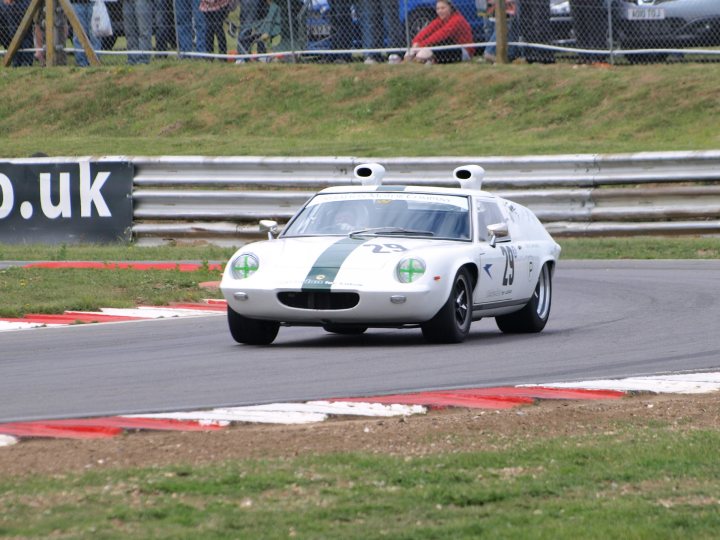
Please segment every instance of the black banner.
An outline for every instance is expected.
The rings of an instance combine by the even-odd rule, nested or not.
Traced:
[[[40,160],[17,160],[0,162],[0,243],[95,243],[126,242],[130,240],[133,214],[132,189],[134,172],[132,163],[120,161],[95,161],[85,160],[58,162],[45,158]]]

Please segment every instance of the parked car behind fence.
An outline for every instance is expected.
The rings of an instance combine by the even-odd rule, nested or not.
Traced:
[[[614,16],[613,41],[619,42],[623,49],[680,49],[697,47],[706,48],[720,46],[720,0],[635,0],[631,1],[621,0],[614,5]],[[668,53],[655,53],[649,56],[654,60],[664,60]],[[642,60],[642,55],[629,56],[631,61]]]

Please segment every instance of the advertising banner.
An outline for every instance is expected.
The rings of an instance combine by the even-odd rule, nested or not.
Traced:
[[[99,243],[126,242],[131,239],[133,211],[132,190],[134,172],[132,163],[124,161],[108,161],[83,159],[53,162],[51,157],[38,160],[22,160],[0,161],[0,243]]]

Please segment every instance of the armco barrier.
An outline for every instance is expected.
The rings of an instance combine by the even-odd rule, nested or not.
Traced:
[[[257,225],[259,219],[272,218],[284,223],[315,191],[328,185],[354,185],[353,170],[358,163],[376,161],[387,167],[386,182],[391,184],[452,185],[451,174],[456,166],[473,163],[486,169],[485,187],[532,209],[555,236],[683,234],[720,234],[720,151],[703,151],[510,157],[394,158],[325,157],[290,158],[258,157],[130,157],[135,169],[133,237],[141,244],[200,240],[222,245],[238,245],[261,237]]]

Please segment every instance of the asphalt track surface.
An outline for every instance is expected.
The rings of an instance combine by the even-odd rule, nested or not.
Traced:
[[[274,345],[263,347],[237,345],[230,337],[224,316],[43,328],[0,333],[0,422],[11,421],[167,411],[443,389],[541,383],[660,374],[669,372],[720,369],[720,260],[711,261],[561,261],[555,276],[551,318],[543,334],[506,336],[498,331],[492,318],[474,323],[466,343],[455,345],[426,345],[419,329],[405,330],[370,329],[364,336],[337,336],[316,328],[282,328]]]

